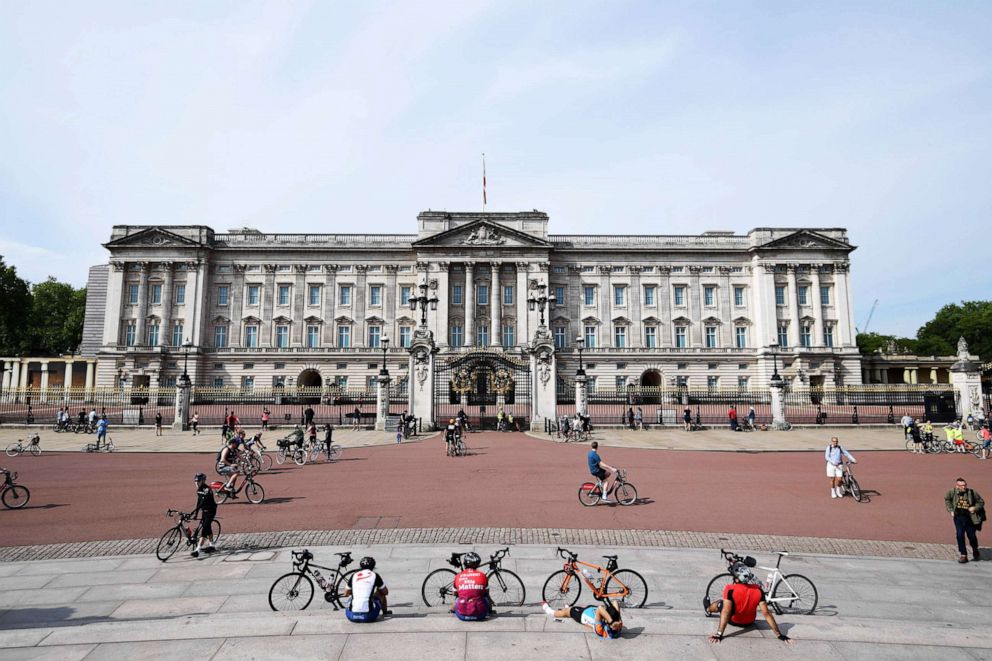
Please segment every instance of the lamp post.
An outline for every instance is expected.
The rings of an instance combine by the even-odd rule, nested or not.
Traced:
[[[182,380],[186,383],[190,383],[190,378],[187,371],[188,363],[188,357],[189,351],[192,346],[190,338],[187,338],[186,342],[184,342],[182,346],[184,351],[184,364],[182,376]]]
[[[782,378],[777,370],[777,351],[780,346],[776,343],[769,345],[773,358],[773,374],[771,378],[772,385],[780,384],[782,382]]]
[[[386,364],[388,347],[390,341],[388,337],[383,336],[380,341],[381,346],[383,354],[383,365],[379,373],[380,376],[384,377],[388,377],[389,373],[387,367],[387,362]]]
[[[582,354],[585,342],[583,337],[580,336],[576,338],[576,343],[578,351],[579,357],[579,364],[578,368],[576,372],[576,376],[585,376],[585,372],[583,363]]]
[[[531,295],[528,301],[529,310],[533,312],[537,308],[540,313],[540,326],[545,326],[545,305],[551,311],[556,301],[554,294],[548,296],[544,294],[548,286],[543,283],[537,286],[537,295]]]
[[[428,284],[424,283],[418,286],[420,292],[420,296],[414,296],[409,299],[410,309],[415,312],[419,307],[421,311],[421,326],[427,327],[427,309],[429,305],[431,311],[437,311],[438,299],[436,295],[428,295],[429,289]]]

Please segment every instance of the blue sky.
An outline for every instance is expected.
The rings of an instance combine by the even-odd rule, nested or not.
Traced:
[[[474,210],[480,207],[480,153],[487,153],[490,210],[546,210],[554,233],[693,233],[770,226],[846,226],[859,249],[852,255],[856,320],[862,326],[874,299],[880,299],[871,330],[911,335],[945,302],[990,297],[989,227],[992,106],[992,3],[584,2],[53,2],[9,0],[0,5],[0,253],[31,281],[51,275],[82,285],[89,265],[106,261],[102,247],[113,224],[207,224],[219,230],[247,225],[266,231],[413,232],[417,212],[424,209]]]

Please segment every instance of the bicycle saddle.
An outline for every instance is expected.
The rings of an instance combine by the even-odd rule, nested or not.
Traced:
[[[790,552],[786,552],[780,551],[775,553],[780,556],[788,556]]]
[[[617,555],[604,555],[603,558],[607,560],[611,560],[616,561],[618,557]]]
[[[341,553],[336,553],[334,554],[343,558],[350,558],[351,556],[351,552],[345,552]]]

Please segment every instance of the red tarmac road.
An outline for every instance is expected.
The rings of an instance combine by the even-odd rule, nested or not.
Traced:
[[[472,456],[447,459],[441,438],[395,445],[347,449],[339,463],[280,467],[257,476],[266,493],[266,502],[256,506],[241,500],[218,507],[226,532],[255,532],[306,529],[449,527],[605,528],[681,530],[952,543],[953,525],[943,506],[943,495],[959,474],[988,499],[992,492],[989,465],[970,456],[922,456],[901,452],[862,452],[855,471],[872,502],[857,504],[851,499],[831,500],[821,452],[755,453],[693,452],[603,448],[603,461],[627,469],[642,501],[634,506],[581,507],[576,496],[579,484],[588,479],[585,444],[558,444],[517,434],[478,433],[467,437]],[[47,453],[41,457],[4,458],[4,462],[32,492],[29,507],[16,511],[0,510],[1,546],[155,537],[167,529],[166,508],[192,509],[195,500],[192,476],[199,470],[213,478],[213,454],[117,454]]]

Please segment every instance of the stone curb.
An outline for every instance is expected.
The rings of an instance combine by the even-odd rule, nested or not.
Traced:
[[[956,557],[957,551],[951,545],[928,543],[681,531],[520,528],[400,528],[294,531],[231,534],[222,536],[223,547],[250,550],[283,547],[319,546],[346,546],[386,544],[487,545],[574,545],[607,547],[716,548],[769,552],[787,550],[791,552],[843,556],[948,560]],[[0,562],[153,554],[159,539],[141,539],[96,541],[41,545],[0,547]]]

